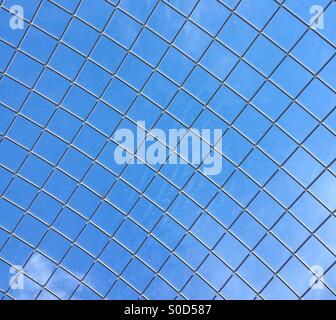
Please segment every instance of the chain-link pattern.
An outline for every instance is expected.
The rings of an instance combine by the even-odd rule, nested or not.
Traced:
[[[0,68],[0,293],[3,299],[205,299],[334,299],[336,292],[335,196],[336,192],[335,63],[335,1],[261,0],[170,0],[101,0],[93,2],[83,0],[17,1],[0,1]],[[222,173],[217,176],[208,176],[202,172],[203,164],[170,165],[168,156],[165,163],[157,166],[143,162],[136,151],[132,156],[144,164],[116,166],[110,148],[118,144],[113,135],[119,128],[133,128],[141,120],[146,120],[145,134],[151,135],[151,128],[186,128],[195,133],[201,128],[223,128],[223,150],[212,144],[213,152],[220,153],[223,163]],[[21,4],[24,9],[24,29],[10,30],[11,6]],[[11,266],[22,266],[24,289],[14,289],[10,284]],[[323,7],[324,28],[314,28],[310,23],[312,5]],[[181,111],[187,101],[192,101],[191,109]],[[176,153],[177,147],[165,146],[171,152]]]

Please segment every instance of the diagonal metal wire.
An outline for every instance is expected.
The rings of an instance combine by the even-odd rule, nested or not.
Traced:
[[[273,277],[278,277],[298,298],[302,298],[308,293],[309,289],[301,296],[278,274],[292,257],[296,257],[309,271],[309,267],[304,261],[298,257],[297,253],[311,237],[315,237],[329,252],[335,256],[332,250],[315,235],[316,231],[325,224],[329,217],[324,220],[317,229],[312,232],[290,211],[292,206],[297,202],[304,193],[308,193],[324,207],[329,212],[331,217],[334,214],[324,203],[309,190],[310,186],[314,184],[326,170],[334,176],[334,172],[330,169],[332,164],[327,166],[317,157],[308,150],[303,144],[316,130],[320,126],[322,126],[335,137],[335,133],[323,122],[336,109],[334,108],[324,119],[320,120],[302,104],[295,99],[306,89],[314,78],[318,79],[335,94],[335,89],[328,84],[319,76],[319,72],[328,64],[335,55],[330,58],[316,74],[307,66],[292,55],[291,52],[309,30],[316,33],[322,40],[326,42],[335,49],[335,45],[318,32],[311,28],[299,17],[288,8],[286,7],[285,2],[280,3],[274,0],[279,6],[262,29],[258,30],[254,25],[242,16],[235,10],[239,5],[241,1],[238,2],[234,9],[230,9],[226,4],[218,0],[215,0],[220,4],[230,10],[230,15],[215,36],[214,36],[196,22],[192,20],[191,16],[194,10],[197,6],[200,0],[196,2],[190,14],[186,16],[171,4],[169,1],[161,0],[161,1],[184,17],[186,20],[172,42],[169,42],[158,33],[147,25],[147,23],[157,7],[159,2],[154,6],[145,22],[143,23],[119,6],[120,0],[113,10],[119,10],[135,21],[141,24],[142,30],[146,28],[159,37],[169,45],[167,49],[163,55],[155,68],[149,63],[133,52],[132,49],[139,37],[140,33],[137,36],[132,45],[129,49],[124,47],[127,51],[116,72],[112,73],[89,56],[94,49],[102,35],[103,35],[113,42],[117,42],[103,31],[113,16],[114,12],[110,17],[102,31],[96,28],[80,17],[76,13],[81,4],[81,0],[78,4],[74,13],[71,12],[61,6],[55,1],[49,1],[67,13],[71,14],[71,18],[60,39],[57,38],[43,30],[34,24],[34,18],[30,22],[26,21],[29,25],[17,48],[3,39],[0,40],[10,46],[15,48],[16,51],[4,71],[0,76],[0,80],[5,76],[19,83],[28,89],[30,94],[33,92],[41,96],[57,106],[54,115],[58,109],[65,110],[77,118],[79,117],[62,106],[62,102],[65,98],[71,87],[75,84],[85,91],[89,93],[97,99],[96,103],[89,114],[84,120],[79,118],[82,123],[75,136],[70,142],[66,141],[47,127],[53,117],[51,116],[46,126],[42,127],[35,122],[20,112],[29,96],[29,94],[26,98],[21,107],[16,113],[15,117],[5,133],[0,138],[1,140],[6,139],[14,143],[27,151],[26,157],[17,172],[13,172],[1,164],[0,166],[13,174],[13,177],[6,189],[1,195],[2,198],[16,206],[21,207],[5,196],[6,191],[10,188],[11,184],[15,177],[19,177],[38,188],[38,192],[28,209],[21,208],[25,213],[25,215],[31,215],[38,219],[30,210],[30,208],[34,201],[41,192],[46,193],[61,203],[63,208],[69,208],[84,219],[86,220],[85,225],[74,241],[72,241],[62,234],[51,224],[46,224],[48,228],[46,233],[39,242],[37,246],[33,247],[23,239],[15,234],[15,230],[19,225],[23,218],[18,222],[13,231],[8,234],[18,239],[34,249],[32,254],[37,251],[51,260],[52,259],[39,250],[38,246],[43,240],[49,230],[53,230],[71,242],[69,248],[64,255],[62,260],[57,264],[57,268],[61,268],[65,270],[78,280],[79,284],[73,292],[71,296],[75,294],[80,285],[84,285],[88,287],[103,299],[108,295],[101,296],[97,290],[85,282],[84,278],[80,279],[62,266],[62,261],[73,246],[78,246],[94,259],[94,261],[87,273],[87,275],[97,260],[117,276],[117,279],[121,279],[136,291],[137,291],[140,297],[147,299],[146,294],[146,290],[150,285],[154,281],[155,277],[159,277],[175,290],[177,294],[176,298],[179,297],[187,298],[182,291],[188,284],[195,274],[199,276],[207,285],[213,289],[214,293],[214,298],[220,296],[225,299],[226,297],[222,295],[221,290],[217,290],[203,277],[199,274],[198,270],[203,264],[207,257],[211,254],[215,255],[219,259],[232,271],[232,274],[240,278],[251,290],[255,292],[256,298],[263,298],[262,292],[268,286],[272,279],[272,277],[261,290],[257,290],[249,282],[245,280],[243,276],[239,274],[239,269],[244,263],[249,255],[253,255],[260,261],[273,273]],[[112,136],[108,136],[90,124],[87,120],[94,110],[96,105],[101,101],[105,103],[115,111],[121,113],[102,98],[104,93],[113,79],[117,79],[137,92],[137,96],[133,101],[125,114],[122,114],[121,120],[116,128],[120,125],[124,118],[131,122],[136,123],[127,114],[134,104],[138,96],[144,97],[150,101],[162,111],[161,115],[157,118],[153,126],[154,127],[165,114],[169,115],[180,124],[193,132],[192,126],[206,109],[214,114],[224,122],[228,126],[228,130],[233,130],[237,132],[243,137],[250,142],[253,147],[251,149],[239,164],[236,164],[219,150],[217,149],[225,159],[237,168],[226,180],[221,186],[209,177],[205,176],[200,170],[201,164],[197,167],[189,163],[188,165],[193,168],[194,172],[185,183],[183,187],[179,188],[174,182],[167,179],[161,171],[163,165],[157,170],[146,163],[145,165],[156,172],[144,190],[139,190],[125,179],[122,175],[128,166],[125,166],[121,173],[117,177],[106,194],[106,196],[113,187],[119,180],[127,184],[132,189],[139,193],[139,197],[128,212],[124,212],[105,197],[103,197],[86,185],[83,181],[95,163],[99,164],[112,174],[114,174],[112,171],[98,160],[99,156],[103,151],[109,141],[113,141]],[[103,230],[93,223],[91,219],[95,214],[99,207],[99,205],[89,219],[85,218],[82,214],[70,206],[68,202],[61,201],[44,189],[50,178],[55,170],[59,170],[76,181],[77,185],[73,191],[69,199],[75,194],[79,186],[83,185],[91,191],[101,198],[101,203],[106,202],[110,204],[119,211],[124,214],[124,222],[128,219],[136,223],[139,227],[147,232],[147,236],[143,241],[139,248],[135,252],[131,252],[124,244],[116,239],[115,235],[123,223],[121,223],[113,235],[109,235]],[[191,73],[197,67],[201,68],[206,71],[217,80],[223,86],[227,88],[241,98],[247,104],[235,118],[231,123],[222,117],[212,109],[207,104],[200,100],[183,87]],[[53,54],[60,43],[73,50],[85,58],[83,63],[74,80],[69,79],[64,75],[50,66],[49,62],[52,56],[52,53],[45,64],[26,52],[20,48],[21,44],[25,37],[28,30],[31,25],[55,39],[58,43],[53,52]],[[250,217],[260,225],[264,227],[263,223],[256,218],[248,209],[249,204],[253,202],[257,196],[262,190],[266,193],[277,203],[283,208],[284,213],[278,219],[271,228],[265,230],[265,234],[252,249],[250,248],[230,230],[235,223],[244,212],[248,213]],[[187,126],[179,119],[170,113],[168,109],[178,92],[178,90],[167,106],[161,106],[144,94],[143,89],[149,81],[155,72],[174,83],[180,91],[184,91],[195,99],[203,108],[191,125]],[[199,238],[191,231],[192,228],[200,218],[204,211],[208,214],[231,235],[243,245],[247,249],[249,253],[236,269],[232,269],[224,260],[213,251],[214,247],[210,248]],[[61,140],[67,143],[67,147],[61,158],[54,167],[48,178],[41,187],[35,185],[19,173],[19,172],[29,155],[33,154],[43,160],[51,164],[48,160],[35,153],[33,149],[38,142],[43,132],[47,132]],[[137,253],[145,242],[148,237],[153,237],[167,249],[171,252],[169,256],[173,255],[189,267],[193,274],[181,290],[177,289],[166,279],[160,274],[160,270],[164,267],[165,262],[157,272],[147,264],[148,263],[139,257]],[[263,31],[281,7],[287,11],[302,23],[306,25],[307,29],[290,50],[286,51],[263,32]],[[300,92],[296,97],[292,97],[291,95],[276,84],[270,77],[281,64],[288,55],[290,57],[311,74],[312,77],[310,81]],[[250,49],[260,35],[264,36],[273,44],[283,51],[286,55],[279,63],[273,71],[271,75],[267,76],[261,72],[244,58],[245,53]],[[257,35],[242,55],[239,55],[224,43],[217,37],[220,31],[224,28],[227,21],[232,15],[236,15],[255,30],[257,31]],[[304,110],[311,115],[314,119],[318,121],[318,124],[302,142],[298,143],[295,138],[285,131],[278,125],[277,121],[290,107],[294,101]],[[196,61],[190,57],[177,47],[173,42],[178,36],[186,21],[191,21],[204,32],[213,39],[203,53],[200,59]],[[290,98],[291,102],[276,120],[272,120],[264,113],[255,106],[251,100],[261,89],[266,82],[270,82],[283,93]],[[238,61],[224,80],[220,79],[202,65],[200,61],[214,41],[216,41],[220,43],[238,57]],[[309,186],[305,186],[299,181],[283,166],[286,162],[299,148],[303,149],[314,159],[319,163],[323,165],[324,169],[314,180]],[[227,84],[226,80],[234,71],[240,60],[248,65],[264,78],[264,82],[258,89],[252,98],[247,100],[238,92]],[[74,18],[78,19],[94,30],[100,33],[95,43],[87,57],[74,48],[70,46],[62,40],[63,36],[69,27],[70,23]],[[276,127],[293,141],[296,143],[297,147],[287,158],[283,163],[279,163],[271,157],[259,146],[259,142],[265,137],[272,127]],[[170,46],[179,51],[182,55],[186,56],[194,62],[194,66],[180,86],[157,68],[163,59]],[[290,177],[300,185],[303,191],[290,207],[286,207],[271,194],[265,187],[276,174],[280,170],[286,172]],[[263,240],[269,233],[278,240],[291,253],[291,257],[282,265],[280,269],[275,272],[256,254],[254,250]],[[7,73],[8,68],[15,56],[16,52],[20,52],[28,56],[43,65],[42,71],[32,87],[27,86]],[[259,113],[269,120],[272,124],[266,132],[256,143],[252,141],[240,130],[235,126],[235,122],[240,116],[247,106],[251,106]],[[289,214],[310,233],[310,236],[302,243],[298,249],[294,251],[285,244],[272,230],[285,214]],[[71,82],[71,84],[62,99],[61,103],[58,104],[36,90],[35,86],[45,69],[52,70],[64,78]],[[267,156],[271,161],[277,165],[277,169],[269,179],[262,185],[241,168],[241,166],[255,148]],[[153,70],[151,75],[139,91],[117,74],[119,70],[126,58],[130,54],[134,55]],[[78,76],[82,70],[86,61],[90,61],[111,75],[111,79],[106,86],[102,94],[98,96],[76,82]],[[260,189],[246,206],[239,203],[239,199],[234,198],[224,189],[226,184],[237,171],[243,172],[245,176],[258,185]],[[241,212],[231,224],[229,227],[224,227],[220,221],[209,212],[208,207],[219,192],[223,192],[241,208]],[[15,120],[19,116],[25,118],[41,128],[41,133],[31,149],[28,149],[11,138],[7,134]],[[198,268],[194,269],[175,252],[175,250],[183,240],[187,234],[191,235],[201,243],[208,249],[208,253]],[[201,213],[196,219],[190,228],[187,229],[169,213],[169,209],[173,202],[177,198],[178,194],[182,194],[201,209]],[[201,205],[183,190],[195,174],[202,175],[211,183],[217,186],[218,191],[205,207]],[[132,254],[131,259],[120,274],[117,274],[100,260],[100,255],[104,250],[112,239],[118,243],[126,250]],[[82,150],[76,147],[73,143],[84,125],[91,127],[106,138],[106,142],[97,157],[93,158]],[[70,147],[74,148],[89,158],[92,162],[90,166],[81,180],[77,180],[68,173],[61,169],[59,165],[66,152]],[[176,222],[185,230],[185,234],[175,247],[173,251],[156,236],[152,234],[152,232],[163,216],[167,216]],[[162,214],[160,219],[150,232],[130,216],[131,211],[142,197],[148,200],[155,206],[161,210]],[[162,208],[145,194],[146,191],[157,176],[161,177],[177,190],[177,195],[172,201],[168,208]],[[96,257],[76,242],[79,238],[89,223],[94,225],[102,232],[110,237],[109,241]],[[144,290],[140,291],[125,279],[123,272],[134,259],[140,259],[154,274],[153,279],[149,282]],[[14,111],[11,106],[7,106],[1,101],[2,106],[10,110]],[[222,86],[218,86],[217,90],[214,92],[209,101],[213,98]],[[51,291],[45,285],[39,284],[43,290]],[[326,284],[329,289],[335,296],[335,288],[331,288]],[[10,297],[9,288],[4,292],[7,297]],[[39,9],[43,1],[41,1],[38,8],[35,13],[34,17],[38,14]],[[2,9],[8,11],[1,1],[0,3]],[[9,240],[9,237],[0,249],[0,254],[2,249]],[[151,131],[144,128],[147,134],[151,135]],[[326,7],[325,10],[334,2],[330,1]],[[165,146],[172,152],[176,152],[176,150],[171,150],[169,146]],[[54,222],[57,220],[61,212],[55,217]],[[0,257],[1,260],[9,264],[3,257]],[[25,275],[35,282],[37,282],[28,275]],[[231,278],[229,278],[223,286],[224,287]],[[0,226],[1,229],[8,233],[4,228]],[[331,269],[335,262],[326,272]],[[109,291],[113,289],[114,283]],[[105,1],[114,6],[113,4],[105,0]],[[218,242],[222,239],[225,235],[223,235]],[[51,279],[54,273],[48,278]],[[53,292],[52,294],[57,295]]]

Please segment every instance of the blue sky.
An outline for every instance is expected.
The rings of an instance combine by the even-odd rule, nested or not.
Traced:
[[[93,2],[89,0],[3,0],[0,6],[0,299],[335,299],[336,295],[336,199],[336,97],[335,92],[336,2],[326,0],[100,0]],[[223,129],[222,149],[212,145],[222,161],[222,172],[212,176],[204,174],[204,164],[171,164],[168,159],[164,164],[118,164],[112,156],[119,143],[113,137],[118,129],[135,130],[138,121],[145,121],[147,134],[151,129],[188,129],[194,132],[204,129]],[[23,29],[11,29],[10,24],[14,4],[23,7]],[[10,286],[14,266],[22,266],[24,289],[16,289]],[[322,10],[323,24],[321,28],[310,27],[314,4]],[[314,272],[321,276],[320,287],[314,287]]]

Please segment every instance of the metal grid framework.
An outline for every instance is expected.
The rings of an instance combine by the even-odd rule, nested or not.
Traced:
[[[35,6],[31,18],[25,20],[25,27],[17,44],[0,35],[1,45],[14,49],[0,76],[0,107],[14,115],[1,134],[0,146],[6,142],[25,151],[20,164],[14,169],[0,159],[2,173],[10,177],[1,190],[0,214],[4,215],[7,207],[15,208],[23,213],[10,228],[0,221],[0,229],[3,235],[0,245],[1,272],[19,262],[8,253],[11,243],[16,240],[14,256],[21,256],[20,250],[27,251],[22,265],[25,278],[29,286],[23,297],[32,299],[55,298],[61,299],[90,298],[106,299],[125,298],[152,299],[156,298],[177,299],[203,298],[208,299],[223,299],[314,298],[314,294],[322,291],[311,289],[311,263],[304,253],[313,254],[315,247],[330,259],[320,278],[324,285],[322,298],[334,298],[336,294],[335,277],[336,250],[330,233],[326,236],[321,230],[335,231],[332,224],[335,211],[334,202],[326,203],[322,190],[322,197],[312,187],[328,176],[335,186],[335,158],[327,163],[305,143],[322,129],[335,141],[335,127],[331,119],[335,112],[335,106],[321,117],[310,110],[298,97],[316,80],[334,95],[336,88],[320,74],[335,58],[335,43],[319,30],[315,30],[285,1],[269,0],[269,7],[277,6],[261,27],[238,10],[244,0],[235,1],[215,0],[211,1],[228,11],[228,15],[216,32],[210,31],[192,17],[202,0],[195,0],[188,13],[170,0],[150,1],[150,10],[144,19],[128,9],[123,0],[101,0],[98,5],[107,4],[112,12],[100,28],[78,14],[84,0],[78,0],[72,10],[60,0],[30,2],[27,6]],[[129,112],[140,97],[146,98],[160,111],[152,126],[156,127],[160,120],[168,115],[181,126],[192,130],[201,117],[215,116],[226,128],[223,135],[233,131],[250,146],[238,162],[220,150],[222,158],[235,169],[220,182],[213,177],[204,175],[199,166],[187,163],[192,172],[180,186],[162,172],[164,164],[157,168],[144,164],[153,173],[147,184],[141,191],[124,176],[130,165],[124,166],[118,174],[101,160],[101,156],[112,139],[113,134],[123,121],[136,122]],[[279,12],[284,12],[304,27],[304,31],[287,50],[264,32]],[[292,52],[310,32],[331,49],[332,53],[317,70],[301,61]],[[283,55],[268,75],[245,56],[261,37],[268,40]],[[255,33],[242,53],[237,52],[221,39],[220,35],[232,17],[238,17]],[[295,94],[288,92],[272,78],[289,58],[311,77]],[[220,44],[238,59],[223,79],[201,61],[214,43]],[[140,28],[130,46],[123,45],[105,31],[116,13],[121,12],[129,19],[139,24]],[[211,39],[197,59],[183,50],[175,41],[189,22]],[[164,6],[184,19],[178,30],[169,41],[148,23],[159,6]],[[294,104],[315,121],[303,139],[299,139],[281,125],[280,120]],[[113,72],[94,59],[92,54],[102,36],[125,50],[125,54]],[[287,106],[274,118],[253,101],[269,83],[290,100]],[[166,44],[165,50],[153,65],[134,50],[143,30],[148,30]],[[57,42],[45,61],[25,50],[22,44],[33,27]],[[254,93],[248,98],[230,82],[230,77],[244,62],[262,79]],[[171,48],[193,63],[181,84],[159,68]],[[74,20],[97,32],[97,36],[89,51],[84,53],[64,39]],[[285,164],[301,149],[321,168],[310,182],[304,182]],[[81,57],[82,61],[73,79],[50,64],[53,56],[61,44]],[[121,76],[120,69],[131,54],[152,70],[142,85],[138,89]],[[211,102],[223,88],[239,97],[244,105],[230,121],[213,108]],[[193,98],[202,108],[188,125],[169,109],[178,93],[182,91]],[[46,2],[69,19],[58,37],[39,24],[36,18]],[[96,94],[77,80],[88,61],[107,73],[109,78],[100,94]],[[188,89],[188,80],[195,70],[205,71],[218,84],[209,97],[204,101]],[[124,113],[103,97],[115,79],[136,93],[134,98]],[[10,69],[19,53],[42,66],[31,86],[14,76]],[[94,105],[84,117],[66,107],[64,102],[74,84],[95,99]],[[51,70],[69,83],[58,102],[36,86],[46,70]],[[108,134],[90,122],[90,118],[101,101],[119,115],[119,121],[112,133]],[[56,107],[43,125],[22,111],[29,98],[34,93]],[[238,121],[248,108],[270,123],[257,140],[239,128]],[[155,98],[149,96],[144,89],[157,74],[177,88],[164,107]],[[296,146],[285,151],[286,157],[280,161],[263,147],[263,140],[275,129]],[[313,228],[296,214],[295,205],[306,196],[327,214]],[[52,130],[50,124],[59,110],[65,111],[81,123],[68,140]],[[243,165],[256,150],[277,168],[262,182]],[[36,147],[46,133],[67,145],[55,163],[40,154]],[[60,164],[71,147],[90,161],[81,178],[77,178]],[[19,117],[40,129],[33,143],[28,147],[9,133]],[[25,164],[32,155],[53,167],[41,183],[36,183],[22,172]],[[84,128],[90,128],[105,139],[94,157],[74,142]],[[150,228],[141,224],[131,213],[144,198],[162,214]],[[56,223],[66,208],[85,221],[73,239],[58,229]],[[112,233],[107,231],[93,218],[105,203],[124,216]],[[113,180],[103,195],[86,183],[86,178],[97,163],[108,172]],[[61,209],[49,223],[35,213],[34,205],[43,193],[59,203]],[[269,224],[256,215],[252,207],[261,195],[267,196],[275,207],[280,208],[281,213]],[[60,172],[76,184],[65,201],[62,200],[47,187],[56,172]],[[173,215],[171,208],[181,196],[200,211],[189,226]],[[85,212],[75,208],[71,201],[83,187],[99,198],[99,203],[88,217]],[[119,245],[130,257],[118,272],[103,259],[104,252],[112,242]],[[133,192],[138,195],[128,210],[121,208],[108,196],[121,181]],[[4,79],[10,79],[28,92],[17,108],[3,100]],[[92,259],[85,273],[80,275],[72,271],[65,262],[76,247]],[[210,207],[215,203],[220,206],[219,195],[224,196],[240,210],[226,225]],[[245,202],[231,193],[227,187],[239,173],[245,180],[239,181],[249,189],[247,179],[258,190]],[[142,256],[142,250],[149,238],[154,239],[167,254],[158,267]],[[259,249],[270,237],[287,253],[276,268]],[[135,249],[124,243],[117,234],[130,221],[145,234]],[[242,217],[247,217],[263,234],[251,244],[240,236],[235,227]],[[189,191],[191,183],[197,176],[216,189],[204,205]],[[170,236],[179,239],[172,247],[166,243],[155,230],[167,218],[184,232],[180,238],[172,232]],[[223,231],[211,244],[198,233],[198,225],[205,214]],[[168,206],[163,206],[150,196],[150,191],[159,179],[175,191]],[[52,231],[69,244],[57,261],[42,245]],[[90,225],[107,239],[97,253],[93,252],[81,240]],[[53,266],[43,280],[29,271],[29,263],[36,254],[50,261]],[[305,234],[296,247],[287,242],[276,229],[288,218],[295,227],[294,233]],[[35,243],[26,238],[20,227],[28,216],[45,228]],[[289,204],[267,187],[274,181],[284,189],[294,183],[299,191]],[[35,191],[27,206],[22,205],[12,191],[13,186],[21,192],[17,180],[33,187]],[[224,239],[232,239],[231,251],[244,252],[235,266],[218,249]],[[167,267],[179,277],[185,277],[171,264],[173,260],[185,266],[186,280],[180,285],[164,271]],[[196,241],[203,249],[188,248],[199,261],[195,263],[179,249],[186,241]],[[100,282],[89,276],[98,265],[106,271],[104,281],[110,288],[102,290]],[[22,298],[20,291],[1,285],[2,300]],[[10,12],[11,1],[0,1],[1,19]],[[59,277],[61,271],[68,283],[63,289],[52,285]],[[335,1],[325,1],[324,13],[335,9]],[[281,185],[277,179],[284,173],[290,183]],[[138,284],[133,277],[141,277],[140,272],[149,276]],[[209,259],[216,259],[217,266],[209,267]],[[228,275],[224,277],[218,270],[227,270]],[[202,232],[212,232],[204,225]],[[61,241],[52,245],[61,247]],[[7,274],[0,277],[7,281]],[[266,207],[266,202],[261,201],[261,205]],[[290,229],[289,222],[285,227]]]

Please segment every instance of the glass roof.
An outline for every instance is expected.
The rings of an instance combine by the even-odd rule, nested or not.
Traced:
[[[0,0],[0,299],[335,299],[336,295],[336,50],[336,2],[327,0],[32,0]]]

